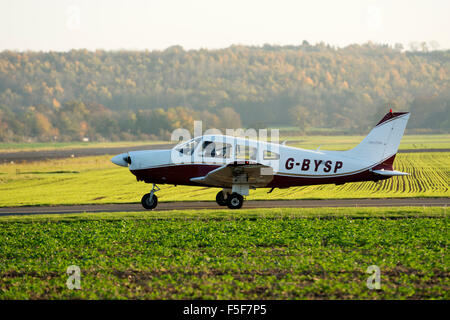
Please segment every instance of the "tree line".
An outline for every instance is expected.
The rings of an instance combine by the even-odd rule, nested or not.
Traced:
[[[413,113],[408,127],[427,132],[450,132],[450,50],[425,52],[405,51],[400,47],[369,43],[338,48],[321,43],[312,46],[305,41],[299,46],[236,46],[215,50],[185,50],[177,45],[162,51],[100,51],[74,50],[67,52],[26,52],[4,51],[0,53],[0,141],[55,140],[63,141],[80,140],[87,137],[91,140],[119,140],[167,138],[172,130],[179,127],[192,128],[193,120],[204,120],[204,127],[227,128],[247,127],[260,128],[271,126],[295,127],[302,131],[313,128],[341,129],[349,133],[363,133],[391,107],[396,110],[409,110]]]

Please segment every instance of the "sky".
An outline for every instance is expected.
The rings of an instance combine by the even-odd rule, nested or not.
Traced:
[[[234,44],[249,45],[299,45],[305,40],[312,44],[320,42],[341,47],[351,44],[369,42],[388,44],[402,43],[406,49],[426,41],[429,49],[450,49],[450,0],[442,0],[299,0],[158,0],[0,0],[0,50],[66,51],[71,49],[138,50],[161,50],[174,45],[180,45],[186,50],[203,48],[214,49],[227,47]]]

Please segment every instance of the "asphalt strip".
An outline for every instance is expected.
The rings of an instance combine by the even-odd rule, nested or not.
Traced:
[[[450,198],[393,198],[389,199],[340,199],[310,200],[286,200],[256,201],[258,200],[244,201],[243,209],[260,208],[305,208],[338,207],[395,207],[414,206],[437,207],[447,207],[450,203]],[[75,205],[41,206],[3,207],[0,208],[0,216],[23,215],[56,214],[91,213],[100,212],[143,212],[147,211],[138,203],[130,204],[109,204]],[[177,210],[225,209],[228,208],[219,206],[214,202],[205,202],[160,202],[154,211]]]

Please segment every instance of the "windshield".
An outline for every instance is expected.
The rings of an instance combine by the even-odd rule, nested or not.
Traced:
[[[182,154],[187,155],[192,155],[197,145],[201,138],[198,138],[187,141],[186,143],[181,144],[181,145],[176,147],[175,150],[176,150]]]

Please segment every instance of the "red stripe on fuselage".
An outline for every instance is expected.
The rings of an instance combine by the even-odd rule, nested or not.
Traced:
[[[136,176],[138,181],[144,181],[147,183],[152,183],[184,185],[198,186],[200,184],[190,181],[191,178],[204,176],[208,174],[209,172],[222,166],[221,164],[214,165],[212,164],[187,164],[183,165],[171,165],[130,171]]]
[[[353,174],[342,176],[335,176],[315,178],[303,177],[294,177],[279,175],[274,175],[274,179],[266,186],[270,188],[274,187],[278,188],[300,186],[314,185],[329,184],[342,184],[352,182],[370,181],[374,181],[383,180],[389,178],[388,176],[382,176],[376,175],[372,172],[366,169],[365,171]]]
[[[171,165],[130,171],[136,176],[138,181],[144,181],[148,183],[183,185],[198,186],[206,186],[203,184],[196,183],[189,180],[192,178],[205,176],[211,171],[223,165],[203,164],[187,164],[183,165]],[[280,175],[275,174],[273,179],[266,187],[272,187],[279,188],[297,186],[328,184],[341,184],[350,182],[369,181],[388,179],[390,176],[380,176],[375,174],[367,169],[358,173],[340,176],[318,177],[304,177]]]

